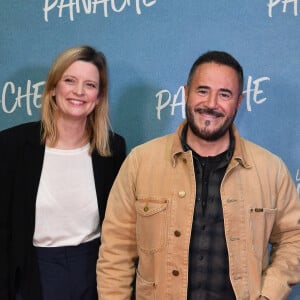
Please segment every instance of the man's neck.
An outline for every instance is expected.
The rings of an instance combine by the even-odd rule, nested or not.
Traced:
[[[222,153],[228,149],[230,144],[230,134],[228,130],[222,137],[215,141],[208,141],[200,138],[194,135],[190,129],[189,127],[187,130],[186,141],[189,146],[198,154],[201,156],[205,157],[212,156],[216,156]]]

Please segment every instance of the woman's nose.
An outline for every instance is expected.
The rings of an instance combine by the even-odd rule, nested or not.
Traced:
[[[75,85],[73,91],[75,94],[79,95],[79,96],[84,94],[85,91],[84,88],[83,84],[78,83],[78,84]]]

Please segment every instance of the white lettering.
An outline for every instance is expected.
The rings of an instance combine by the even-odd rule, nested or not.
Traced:
[[[4,86],[2,93],[2,108],[4,112],[9,114],[16,110],[17,104],[16,100],[15,102],[11,107],[11,109],[8,108],[7,103],[6,96],[8,88],[10,88],[10,92],[12,95],[15,94],[15,86],[13,82],[7,82]]]
[[[115,0],[111,0],[111,6],[113,11],[118,12],[118,13],[123,11],[126,6],[126,5],[130,5],[130,0],[129,0],[129,4],[127,0],[125,0],[119,9],[117,9],[115,4]]]
[[[10,114],[16,111],[17,107],[22,108],[25,101],[24,107],[26,107],[26,111],[29,116],[32,116],[32,107],[39,109],[41,106],[40,100],[42,96],[39,89],[46,83],[44,81],[38,82],[34,84],[31,84],[31,80],[27,80],[25,93],[22,93],[22,87],[20,86],[16,88],[15,84],[12,82],[8,82],[4,85],[2,93],[2,108],[4,112]],[[13,100],[9,97],[14,96]],[[17,95],[15,94],[17,89]]]
[[[92,5],[91,1],[82,0],[83,8],[84,6],[84,11],[86,14],[90,14],[92,10]],[[79,2],[77,2],[76,10],[79,14],[80,13],[80,9]]]
[[[98,4],[102,4],[103,2],[104,6],[103,4],[104,17],[108,17],[108,7],[107,2],[110,0],[93,0],[93,14],[96,14],[97,6]]]
[[[175,107],[179,106],[180,108],[181,106],[181,114],[182,118],[185,118],[185,103],[186,103],[185,99],[185,95],[184,86],[181,86],[178,90],[176,94],[174,96],[172,104],[170,105],[172,109],[171,111],[171,115],[174,115],[175,113]],[[177,100],[179,97],[179,102],[177,102]]]
[[[251,94],[253,91],[253,102],[256,104],[260,104],[264,103],[267,99],[266,97],[264,98],[258,99],[258,95],[262,94],[263,92],[263,91],[259,89],[260,83],[267,80],[271,80],[270,79],[269,77],[262,77],[252,81],[252,76],[249,76],[248,78],[246,91],[242,92],[245,94],[246,94],[246,98],[247,110],[251,112],[252,111],[251,102]],[[254,88],[250,88],[252,87],[252,82],[254,86]]]
[[[60,3],[59,7],[58,5],[59,11],[59,15],[60,19],[62,16],[62,12],[64,8],[68,8],[69,10],[69,14],[71,22],[72,21],[74,20],[74,15],[73,8],[75,4],[76,6],[76,3],[73,3],[73,0],[69,0],[69,3],[68,4],[64,4],[64,0],[61,0]]]
[[[173,116],[175,113],[175,109],[177,106],[181,107],[181,112],[182,118],[185,118],[185,103],[184,90],[184,86],[181,86],[178,90],[174,96],[172,101],[172,95],[170,91],[165,89],[160,91],[156,94],[156,98],[158,99],[156,108],[157,112],[157,119],[160,120],[161,118],[161,111],[169,106],[171,107],[171,115]]]
[[[68,14],[70,21],[74,21],[74,13],[78,14],[81,13],[81,6],[85,14],[97,14],[97,6],[101,4],[103,7],[103,16],[108,18],[109,14],[109,8],[112,12],[119,13],[123,12],[126,8],[134,5],[135,2],[135,11],[138,15],[142,14],[142,7],[149,8],[156,4],[157,0],[51,0],[45,0],[43,11],[44,11],[44,19],[47,23],[49,20],[49,15],[50,11],[56,12],[58,17],[62,18],[64,12]]]
[[[297,185],[297,192],[300,198],[300,169],[297,170],[296,178],[296,182],[298,182]]]
[[[167,90],[166,89],[159,91],[156,95],[157,100],[158,98],[158,104],[156,108],[157,112],[157,119],[160,120],[161,118],[161,110],[167,107],[171,100],[171,93]],[[167,96],[166,102],[165,100],[163,104],[162,105],[162,101],[164,97],[164,95],[168,95]]]
[[[143,5],[146,7],[150,7],[154,5],[155,3],[156,5],[156,0],[149,1],[147,4],[147,0],[143,0]],[[140,2],[138,1],[136,1],[136,11],[139,16],[141,13]]]
[[[287,12],[287,6],[288,4],[292,4],[294,5],[293,10],[294,16],[297,16],[298,14],[298,0],[269,0],[268,7],[268,13],[269,17],[272,17],[273,9],[276,6],[280,4],[282,4],[282,12],[285,13]]]
[[[57,4],[58,0],[55,0],[50,6],[49,4],[49,0],[45,0],[44,9],[43,8],[44,12],[44,18],[47,23],[48,21],[48,12],[55,8],[56,4]]]
[[[169,107],[171,108],[170,115],[175,115],[175,107],[181,107],[181,114],[182,118],[185,118],[185,97],[184,86],[180,86],[176,93],[173,95],[169,90],[165,89],[161,90],[155,94],[156,99],[157,97],[156,115],[158,120],[160,120],[162,111]],[[252,76],[248,76],[247,86],[245,91],[242,93],[246,95],[247,111],[251,112],[252,108],[251,104],[252,102],[258,105],[262,104],[267,101],[267,97],[258,97],[265,92],[261,89],[262,82],[266,81],[270,81],[270,77],[263,77],[253,80]]]

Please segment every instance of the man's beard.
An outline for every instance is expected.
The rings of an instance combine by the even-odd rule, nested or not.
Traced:
[[[212,131],[209,128],[209,123],[208,126],[203,126],[203,128],[199,128],[196,123],[195,120],[195,114],[199,113],[203,113],[217,117],[220,117],[225,118],[224,114],[217,111],[213,109],[207,108],[199,108],[194,110],[194,111],[190,108],[188,104],[186,104],[186,117],[188,125],[193,133],[193,134],[202,139],[208,141],[215,141],[219,139],[224,136],[232,125],[234,121],[237,112],[237,108],[235,111],[233,115],[226,117],[223,124],[219,127]]]

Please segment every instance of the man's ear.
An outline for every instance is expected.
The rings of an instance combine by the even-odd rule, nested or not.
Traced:
[[[189,90],[188,85],[185,85],[184,88],[184,92],[185,102],[187,102]]]
[[[237,109],[238,107],[238,110],[241,104],[243,99],[243,94],[239,94],[241,95],[238,97]]]

